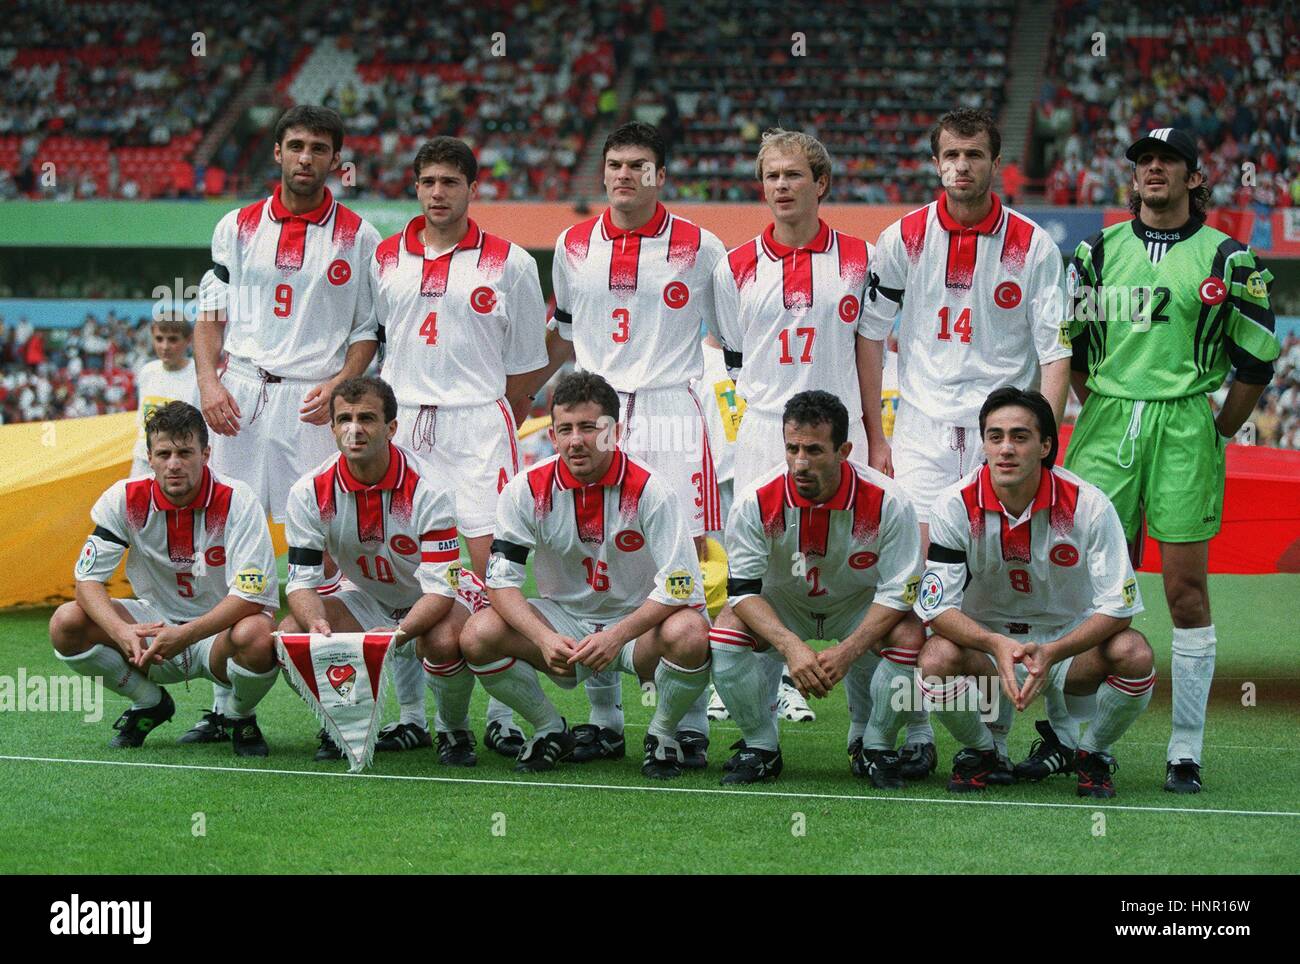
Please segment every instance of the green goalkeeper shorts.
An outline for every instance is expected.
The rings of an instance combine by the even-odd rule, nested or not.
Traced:
[[[1064,467],[1100,488],[1113,501],[1130,543],[1138,536],[1144,513],[1149,534],[1158,541],[1173,543],[1200,542],[1211,538],[1220,530],[1224,493],[1226,440],[1218,432],[1207,395],[1193,395],[1178,399],[1142,401],[1091,394],[1080,415],[1067,451]]]

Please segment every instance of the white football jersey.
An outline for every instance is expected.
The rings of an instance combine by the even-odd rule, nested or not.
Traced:
[[[909,610],[915,601],[922,563],[919,526],[911,503],[893,480],[869,468],[846,462],[841,464],[839,488],[827,502],[815,505],[799,495],[784,464],[771,469],[738,496],[728,519],[725,537],[729,572],[728,593],[731,606],[747,596],[756,595],[777,599],[789,609],[821,613],[840,613],[864,610],[874,602],[898,610]]]
[[[700,609],[704,603],[703,584],[695,546],[673,492],[647,466],[616,449],[610,468],[598,482],[584,485],[574,478],[557,454],[511,479],[500,495],[487,583],[489,589],[524,586],[528,552],[536,551],[533,569],[539,597],[555,601],[577,618],[610,625],[651,599],[669,606],[689,605]]]
[[[179,509],[168,500],[152,476],[115,482],[96,502],[90,514],[95,527],[82,550],[74,571],[77,581],[108,582],[125,552],[127,556],[126,573],[136,597],[152,604],[172,624],[184,624],[207,613],[230,594],[276,610],[279,603],[276,561],[263,507],[243,481],[220,479],[205,467],[196,499],[189,505]]]
[[[1038,388],[1041,365],[1071,356],[1065,310],[1062,257],[1056,244],[1042,227],[1002,204],[995,194],[988,218],[973,227],[963,227],[948,214],[946,193],[940,199],[912,212],[885,229],[879,237],[872,262],[871,290],[862,313],[872,339],[885,339],[902,304],[898,335],[899,391],[902,399],[943,424],[974,425],[986,396],[999,387]]]
[[[714,311],[711,277],[716,264],[724,259],[725,248],[716,236],[659,205],[647,224],[627,232],[614,226],[609,211],[568,228],[557,240],[552,272],[558,329],[562,337],[574,343],[577,368],[600,374],[619,392],[684,385],[701,374],[701,324],[711,323]]]
[[[1021,518],[1010,519],[993,488],[987,462],[942,493],[929,515],[931,546],[915,609],[927,621],[954,607],[998,633],[1021,633],[1069,626],[1096,612],[1124,619],[1141,612],[1143,607],[1121,524],[1113,505],[1098,488],[1060,467],[1043,472],[1036,496]]]
[[[390,444],[390,462],[386,475],[370,486],[353,477],[343,456],[338,454],[295,482],[288,499],[286,531],[290,565],[287,592],[317,588],[325,583],[323,553],[328,551],[346,577],[383,605],[394,610],[409,608],[427,593],[455,597],[456,589],[450,566],[460,560],[453,496],[444,486],[416,472],[417,462],[404,449]]]
[[[300,380],[323,380],[334,377],[342,367],[348,345],[377,338],[369,265],[380,240],[377,230],[354,212],[335,201],[327,187],[321,206],[303,216],[295,216],[281,204],[279,185],[272,196],[225,215],[215,229],[212,242],[214,283],[201,287],[199,310],[226,309],[225,351],[273,374]]]
[[[535,260],[526,250],[500,237],[482,232],[471,218],[466,236],[450,251],[431,259],[419,237],[426,221],[422,215],[411,220],[403,231],[381,242],[370,265],[378,322],[384,328],[386,343],[383,376],[392,387],[400,405],[475,406],[492,403],[504,395],[507,376],[533,371],[548,364],[545,343],[546,310]]]
[[[861,309],[866,292],[869,267],[875,263],[872,246],[865,241],[833,230],[822,220],[817,236],[806,247],[790,248],[775,241],[772,224],[761,235],[730,251],[715,269],[713,277],[717,317],[716,333],[729,355],[729,369],[741,368],[735,384],[749,407],[768,415],[781,416],[786,401],[795,393],[819,388],[835,394],[845,405],[851,419],[860,419],[863,413],[856,363],[856,337],[867,332]],[[744,356],[739,366],[734,360],[737,354]]]
[[[173,401],[183,401],[200,408],[195,366],[193,359],[188,359],[185,367],[177,371],[167,371],[160,359],[154,359],[143,366],[136,378],[138,435],[133,455],[136,459],[145,460],[148,456],[144,427],[145,421],[157,410]]]
[[[693,387],[705,412],[709,447],[714,460],[716,477],[719,484],[733,479],[735,455],[734,451],[737,434],[746,406],[724,364],[722,349],[702,344],[704,365],[703,375]]]

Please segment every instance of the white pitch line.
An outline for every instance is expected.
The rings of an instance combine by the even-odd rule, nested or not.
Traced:
[[[534,781],[525,777],[516,780],[463,778],[414,775],[290,770],[267,768],[201,765],[130,761],[97,760],[0,755],[0,761],[59,763],[275,775],[491,785],[510,787],[602,790],[765,797],[887,803],[905,802],[931,804],[1100,810],[1270,817],[1300,817],[1300,812],[1161,807],[1103,804],[974,799],[965,798],[955,799],[918,797],[853,795],[771,790],[726,790],[718,788],[589,784]]]

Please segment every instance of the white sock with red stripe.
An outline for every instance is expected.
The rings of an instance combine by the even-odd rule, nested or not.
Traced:
[[[488,692],[517,712],[535,728],[535,737],[564,731],[565,724],[557,709],[542,690],[537,671],[525,661],[507,657],[488,664],[481,665],[469,664],[471,671]]]
[[[233,720],[242,720],[254,714],[255,708],[272,688],[279,676],[280,667],[274,664],[270,670],[260,673],[241,666],[232,658],[228,658],[226,665],[227,675],[231,682],[232,697],[227,708],[227,718]]]
[[[1142,678],[1133,679],[1109,676],[1099,688],[1097,694],[1097,713],[1091,725],[1079,744],[1079,748],[1088,752],[1109,753],[1111,747],[1147,707],[1150,701],[1154,687],[1156,675],[1154,669]]]
[[[75,671],[86,677],[102,677],[104,686],[111,691],[132,701],[132,710],[155,706],[162,700],[163,692],[160,687],[127,663],[119,650],[114,646],[98,644],[85,652],[74,656],[64,656],[56,651],[55,655]]]
[[[753,637],[744,632],[714,628],[710,633],[714,684],[725,703],[732,719],[739,727],[748,747],[773,751],[779,748],[776,708],[783,666],[779,660],[755,653]]]
[[[995,746],[992,734],[980,717],[978,680],[974,677],[968,676],[946,679],[932,678],[928,680],[918,675],[919,687],[926,705],[963,748],[973,748],[981,750],[993,750]]]
[[[427,660],[422,661],[426,684],[434,696],[436,710],[434,720],[435,732],[468,731],[470,727],[468,714],[475,678],[462,657],[450,663],[433,664]]]
[[[400,713],[399,722],[403,724],[415,724],[427,730],[427,717],[425,703],[425,682],[422,661],[416,656],[414,641],[408,641],[401,649],[394,651],[388,663],[395,695],[398,701]]]
[[[916,673],[917,651],[890,647],[882,650],[871,680],[871,714],[863,736],[863,749],[893,750],[904,721],[909,714],[906,709],[914,705],[911,699]]]
[[[599,673],[592,674],[585,682],[585,689],[591,708],[589,723],[621,733],[624,729],[624,712],[621,704],[622,690],[622,673],[616,669],[607,669]]]
[[[863,657],[851,664],[844,678],[844,683],[850,718],[848,734],[848,745],[852,745],[855,740],[863,738],[872,714],[873,703],[872,690],[872,679],[881,660],[879,656],[873,652],[868,652]]]
[[[648,728],[648,732],[662,739],[675,740],[675,733],[684,714],[706,689],[710,676],[708,662],[694,669],[683,667],[661,657],[655,670],[654,679],[656,695],[656,708]]]

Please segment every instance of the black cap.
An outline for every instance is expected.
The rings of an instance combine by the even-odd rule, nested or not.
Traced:
[[[1189,172],[1198,169],[1198,158],[1195,140],[1187,133],[1179,129],[1166,127],[1151,130],[1148,134],[1140,138],[1131,145],[1126,152],[1126,158],[1135,163],[1143,152],[1156,148],[1163,148],[1182,156],[1187,162]]]

